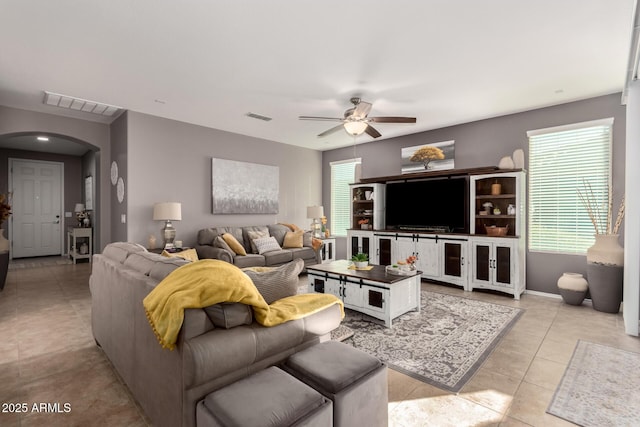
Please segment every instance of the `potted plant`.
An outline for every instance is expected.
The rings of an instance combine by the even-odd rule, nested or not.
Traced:
[[[351,260],[354,264],[356,268],[364,268],[368,266],[368,255],[365,253],[360,252],[352,256]]]

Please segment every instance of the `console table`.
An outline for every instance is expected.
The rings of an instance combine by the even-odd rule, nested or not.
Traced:
[[[421,271],[409,276],[395,275],[387,272],[384,266],[374,265],[368,270],[349,269],[350,261],[340,260],[306,267],[311,291],[318,293],[330,293],[342,299],[345,307],[384,321],[385,326],[390,328],[394,318],[410,311],[420,311]]]
[[[73,260],[74,265],[78,259],[88,259],[91,263],[92,253],[92,228],[83,228],[69,227],[67,230],[67,253]],[[88,239],[87,246],[88,244],[87,253],[81,253],[77,243],[79,239]]]

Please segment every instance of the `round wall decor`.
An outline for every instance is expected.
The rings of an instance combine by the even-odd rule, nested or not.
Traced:
[[[124,199],[125,191],[125,187],[124,182],[122,177],[119,177],[117,181],[117,198],[119,203],[122,203]]]
[[[118,166],[116,162],[117,161],[113,161],[111,165],[111,181],[112,185],[116,185],[117,184],[118,176]]]

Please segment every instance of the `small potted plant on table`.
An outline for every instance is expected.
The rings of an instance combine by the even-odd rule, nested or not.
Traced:
[[[360,252],[352,256],[351,260],[354,264],[356,268],[364,268],[368,266],[368,255],[365,253]]]

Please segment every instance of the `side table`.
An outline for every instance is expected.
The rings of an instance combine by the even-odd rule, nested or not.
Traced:
[[[69,227],[67,231],[67,254],[73,259],[73,263],[76,264],[78,259],[88,259],[91,263],[92,253],[92,228],[83,228]],[[87,253],[81,253],[78,243],[78,239],[87,239],[88,248]]]

